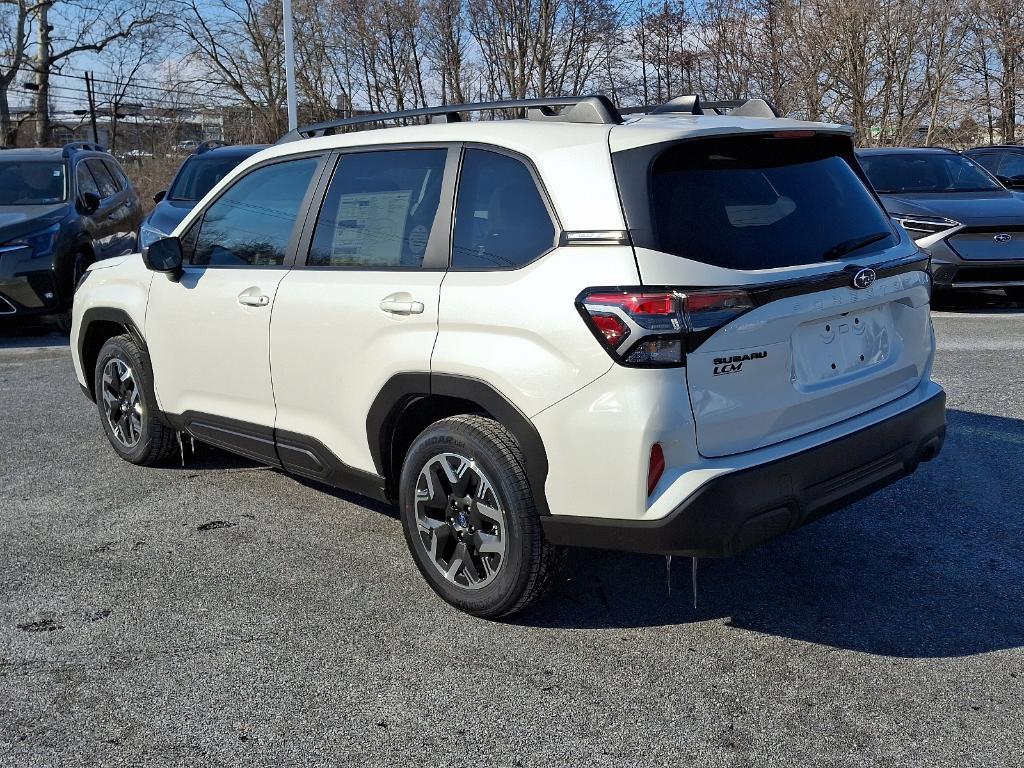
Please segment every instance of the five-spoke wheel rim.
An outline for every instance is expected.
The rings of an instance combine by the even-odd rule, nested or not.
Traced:
[[[418,475],[415,497],[415,512],[418,540],[434,566],[448,582],[466,589],[480,589],[495,579],[505,561],[507,535],[506,516],[493,485],[476,461],[454,453],[442,453],[428,459]]]
[[[140,441],[142,430],[142,409],[139,388],[130,366],[118,358],[112,358],[104,365],[101,386],[102,404],[109,425],[114,436],[120,444],[127,448],[132,448]]]

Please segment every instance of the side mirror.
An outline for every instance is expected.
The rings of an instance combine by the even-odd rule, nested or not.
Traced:
[[[161,190],[154,194],[152,199],[155,203],[159,203],[165,198],[167,193],[166,190]]]
[[[145,266],[152,271],[165,273],[170,279],[175,281],[179,279],[182,273],[183,253],[180,239],[173,237],[168,237],[157,240],[142,250],[142,256]]]
[[[1024,175],[1015,175],[1017,176],[1008,177],[1003,183],[1007,186],[1014,189],[1024,189]]]
[[[84,213],[89,215],[97,211],[101,204],[101,200],[99,196],[92,192],[83,192],[81,195],[81,205]]]

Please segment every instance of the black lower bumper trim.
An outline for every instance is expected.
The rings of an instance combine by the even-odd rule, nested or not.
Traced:
[[[554,544],[659,554],[716,557],[729,556],[762,543],[856,501],[912,473],[921,461],[928,461],[940,452],[945,434],[945,393],[941,393],[892,418],[816,447],[765,464],[722,475],[706,483],[662,520],[639,521],[554,515],[541,518],[546,537]]]

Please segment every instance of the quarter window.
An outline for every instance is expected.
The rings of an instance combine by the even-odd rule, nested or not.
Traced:
[[[443,149],[395,150],[347,154],[342,157],[326,194],[316,226],[307,263],[311,266],[380,268],[418,268],[422,266],[439,205],[447,151]]]
[[[303,158],[261,167],[250,172],[228,188],[204,213],[191,259],[192,264],[212,266],[281,266],[307,189],[319,162],[319,158]]]
[[[515,268],[530,262],[553,247],[555,236],[554,225],[530,171],[524,163],[510,156],[485,150],[467,149],[464,156],[457,200],[452,262],[454,268],[481,269]]]

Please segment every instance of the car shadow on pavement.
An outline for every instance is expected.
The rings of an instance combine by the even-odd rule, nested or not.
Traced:
[[[672,560],[672,590],[669,594],[665,557],[571,550],[564,581],[548,599],[512,620],[523,625],[570,628],[624,628],[726,620],[727,627],[879,655],[901,657],[950,657],[1024,646],[1024,496],[1019,471],[1024,464],[1024,421],[955,410],[948,411],[948,439],[941,455],[911,476],[865,500],[756,549],[729,559],[698,562],[698,609],[693,609],[689,557]]]
[[[933,310],[954,313],[986,315],[1009,314],[1024,311],[1024,302],[1011,300],[1001,289],[960,290],[933,293],[931,305]]]
[[[9,349],[20,349],[50,347],[67,347],[69,343],[69,338],[67,334],[59,332],[55,326],[42,320],[31,322],[14,322],[8,319],[0,323],[0,350]]]

